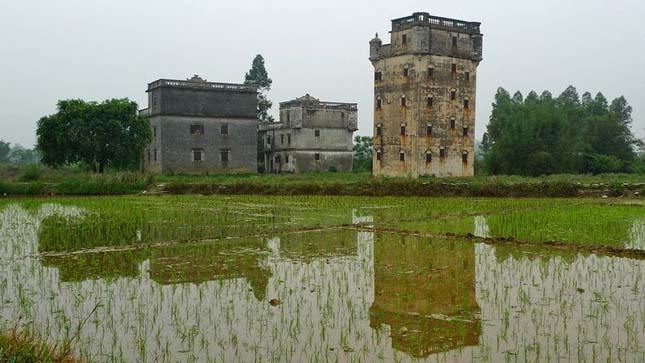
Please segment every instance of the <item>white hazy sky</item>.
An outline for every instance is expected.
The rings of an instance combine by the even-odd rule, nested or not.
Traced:
[[[254,55],[264,54],[273,86],[270,96],[276,114],[278,102],[309,94],[327,101],[358,102],[360,135],[371,135],[373,66],[368,61],[369,41],[377,31],[387,44],[391,19],[422,11],[441,16],[481,22],[484,35],[484,59],[478,70],[477,137],[481,137],[487,124],[495,91],[501,85],[512,93],[549,90],[557,95],[570,84],[575,85],[580,93],[602,91],[610,100],[623,94],[634,109],[633,131],[640,137],[645,136],[645,4],[642,0],[551,0],[529,1],[505,0],[494,1],[472,0],[431,1],[404,0],[392,1],[330,1],[187,0],[0,0],[0,139],[29,146],[34,145],[36,121],[42,116],[53,113],[58,99],[78,98],[93,100],[128,97],[145,107],[147,83],[160,78],[184,79],[197,73],[210,81],[241,83]]]

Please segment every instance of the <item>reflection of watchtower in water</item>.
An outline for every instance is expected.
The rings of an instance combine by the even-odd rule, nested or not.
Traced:
[[[375,294],[373,305],[370,309],[370,324],[372,328],[377,329],[384,324],[391,326],[391,336],[393,348],[419,358],[465,346],[478,345],[481,328],[479,322],[475,317],[479,312],[475,289],[475,252],[472,244],[458,241],[434,241],[413,237],[403,238],[397,235],[381,234],[376,237],[374,245]]]

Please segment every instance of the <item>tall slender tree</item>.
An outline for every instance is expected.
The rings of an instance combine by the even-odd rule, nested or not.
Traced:
[[[258,89],[258,104],[257,108],[258,116],[258,120],[262,123],[267,123],[275,121],[268,113],[272,106],[272,102],[268,98],[267,93],[271,90],[272,82],[271,78],[269,78],[265,65],[265,61],[262,55],[258,54],[253,60],[251,68],[245,75],[245,84],[249,84],[256,85]]]

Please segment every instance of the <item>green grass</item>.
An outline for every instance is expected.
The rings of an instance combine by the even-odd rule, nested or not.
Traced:
[[[42,339],[31,333],[20,333],[15,330],[8,333],[0,334],[0,362],[7,363],[70,363],[79,361],[73,357],[69,348],[54,346],[42,341]]]
[[[381,177],[376,179],[368,172],[339,173],[327,172],[316,172],[297,174],[263,174],[146,175],[135,172],[108,172],[98,175],[76,167],[54,169],[41,166],[18,166],[0,164],[0,195],[49,195],[53,194],[72,195],[113,195],[136,194],[146,190],[157,191],[157,185],[163,185],[162,190],[175,194],[254,194],[277,195],[346,195],[383,196],[387,195],[410,196],[483,196],[506,197],[570,197],[593,194],[605,194],[613,196],[641,194],[645,193],[645,176],[636,174],[578,175],[557,175],[534,178],[514,176],[478,176],[470,178],[443,178],[423,177],[418,179]]]

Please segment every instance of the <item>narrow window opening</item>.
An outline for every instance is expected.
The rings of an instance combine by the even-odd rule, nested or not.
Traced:
[[[432,127],[433,129],[432,125],[427,125],[426,130],[426,135],[428,136],[432,136],[432,131],[433,133]]]
[[[190,127],[190,131],[192,135],[203,135],[204,133],[204,125],[191,125]]]
[[[468,161],[468,154],[469,153],[466,152],[462,153],[462,161],[463,163],[467,163]]]
[[[271,136],[267,136],[267,145],[271,145],[272,141],[272,137]]]
[[[377,125],[376,130],[376,135],[378,136],[382,136],[382,127],[381,125]]]
[[[407,36],[407,34],[403,34],[402,37],[402,44],[406,45],[408,41]]]
[[[155,126],[153,126],[153,137],[157,138],[155,137],[157,137],[157,127]]]
[[[405,161],[405,152],[401,151],[400,154],[400,161]]]
[[[379,72],[375,72],[374,77],[376,82],[377,81],[381,81],[382,79],[382,74],[379,70]]]
[[[228,135],[229,131],[229,125],[227,124],[222,124],[220,128],[221,134],[224,135]]]
[[[432,107],[433,105],[433,96],[428,96],[427,101],[427,105],[428,107]]]
[[[320,155],[319,153],[315,153],[315,154],[314,156],[316,161],[319,161],[320,159]]]
[[[382,100],[379,96],[379,98],[377,98],[376,103],[376,107],[377,109],[381,109],[382,107]]]
[[[468,126],[464,126],[463,129],[463,136],[465,137],[469,135],[469,128]]]
[[[427,71],[428,75],[428,79],[432,79],[434,75],[434,69],[431,67],[429,67]]]
[[[154,149],[154,154],[153,152],[154,157],[154,161],[156,164],[157,160],[157,149]]]
[[[443,148],[440,148],[440,158],[445,158],[446,156],[446,152],[445,148],[441,147]]]
[[[454,62],[451,66],[451,71],[454,75],[457,71],[457,64],[455,63]]]
[[[427,163],[431,163],[432,161],[432,154],[431,152],[427,152],[426,155],[426,161]]]
[[[464,109],[469,109],[469,99],[465,99],[464,102]]]
[[[320,130],[315,130],[315,137],[320,137]]]
[[[282,134],[280,135],[281,143],[282,144],[284,144],[284,134]]]
[[[409,77],[409,68],[406,66],[403,70],[403,76],[405,77]]]
[[[451,90],[450,95],[450,100],[456,100],[456,90]]]
[[[287,134],[287,141],[290,146],[291,143],[291,134]]]
[[[406,100],[406,96],[402,96],[400,102],[402,107],[406,107],[407,103]]]
[[[468,81],[470,80],[470,72],[465,72],[465,80]]]
[[[285,163],[289,163],[289,155],[285,155]]]
[[[455,129],[456,125],[456,120],[455,118],[451,118],[450,121],[450,129]]]
[[[223,149],[225,150],[221,150],[221,161],[224,162],[228,162],[229,160],[229,155],[230,151],[227,149]]]
[[[192,151],[193,157],[193,161],[195,162],[199,162],[203,161],[203,150],[201,149],[193,149]]]
[[[400,132],[401,136],[405,136],[406,134],[406,127],[405,125],[401,125]]]
[[[377,151],[376,156],[377,161],[381,161],[382,159],[382,153],[381,151]]]

